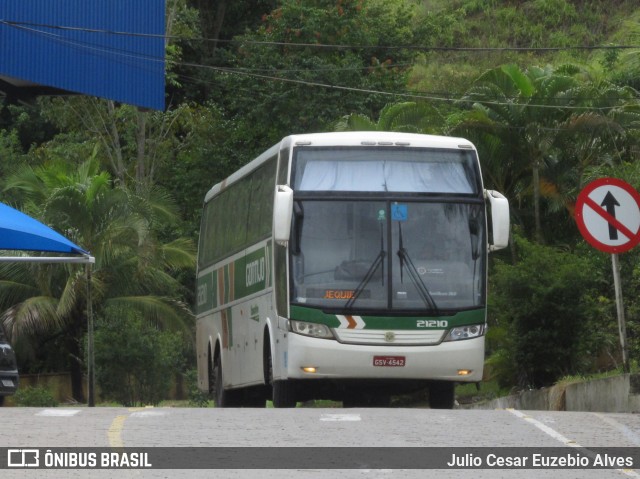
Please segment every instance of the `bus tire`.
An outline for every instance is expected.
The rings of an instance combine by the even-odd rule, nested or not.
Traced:
[[[291,381],[283,380],[274,380],[273,375],[273,363],[270,344],[270,338],[268,333],[265,329],[264,340],[264,348],[263,361],[265,381],[274,408],[295,408],[297,404],[295,388]]]
[[[221,362],[220,355],[216,354],[213,364],[213,367],[210,366],[209,388],[216,407],[222,408],[225,407],[241,407],[241,401],[239,400],[241,391],[228,390],[224,388],[223,373]]]
[[[429,404],[431,409],[452,409],[455,402],[455,383],[448,381],[435,381],[429,387]]]
[[[291,381],[285,380],[277,380],[273,382],[273,397],[272,399],[274,408],[291,408],[296,407],[297,401],[296,402],[295,390]]]

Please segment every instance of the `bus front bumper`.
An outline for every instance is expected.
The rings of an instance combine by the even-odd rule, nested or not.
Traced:
[[[443,342],[437,345],[423,346],[379,346],[343,344],[335,340],[319,339],[292,333],[288,333],[288,352],[285,367],[289,379],[312,379],[316,378],[333,379],[408,379],[441,380],[465,382],[478,382],[482,380],[484,359],[484,337],[457,341]]]

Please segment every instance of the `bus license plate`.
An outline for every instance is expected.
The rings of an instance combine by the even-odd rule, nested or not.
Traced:
[[[374,356],[373,361],[373,366],[382,367],[404,367],[406,360],[404,356]]]
[[[14,387],[14,384],[12,380],[3,379],[2,382],[3,386],[8,387]]]

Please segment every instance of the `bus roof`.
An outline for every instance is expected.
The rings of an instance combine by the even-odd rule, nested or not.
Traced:
[[[465,139],[452,137],[410,133],[396,132],[362,131],[354,132],[339,132],[292,135],[283,139],[281,144],[288,146],[304,145],[317,146],[376,146],[413,146],[437,148],[468,149],[475,149],[472,143]]]
[[[278,154],[279,150],[299,146],[402,146],[475,150],[474,145],[466,139],[454,137],[397,132],[360,131],[353,132],[337,132],[298,134],[286,137],[253,160],[245,165],[225,179],[212,187],[205,196],[205,203],[227,186],[237,181],[261,165],[270,158]]]

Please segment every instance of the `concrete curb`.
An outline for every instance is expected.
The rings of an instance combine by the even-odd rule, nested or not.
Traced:
[[[539,390],[531,390],[479,403],[459,405],[459,409],[503,409],[510,408],[528,410],[581,411],[602,412],[640,413],[640,374],[624,374],[619,376],[565,384],[561,384]]]

